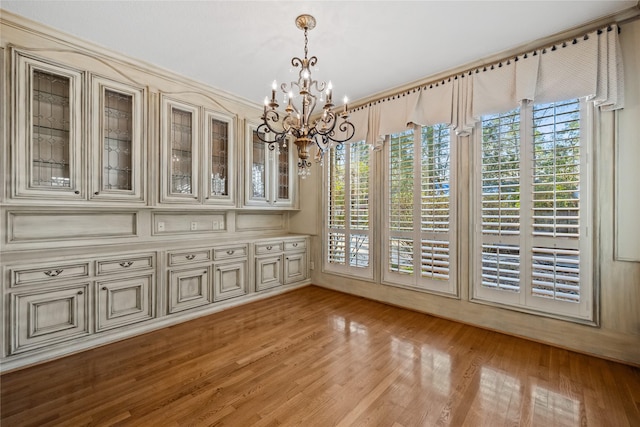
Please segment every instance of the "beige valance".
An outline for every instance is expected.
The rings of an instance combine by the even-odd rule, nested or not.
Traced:
[[[468,135],[482,115],[504,112],[514,109],[524,100],[536,103],[547,103],[576,98],[587,98],[604,110],[612,110],[624,108],[624,86],[622,61],[617,25],[610,25],[577,38],[526,53],[414,89],[361,107],[352,114],[352,121],[356,127],[356,136],[351,141],[365,140],[375,148],[380,148],[386,135],[406,130],[409,124],[430,125],[441,123],[449,124],[457,135]]]

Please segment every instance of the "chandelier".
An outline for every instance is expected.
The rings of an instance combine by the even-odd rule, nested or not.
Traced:
[[[285,110],[282,112],[277,110],[279,106],[276,97],[277,84],[275,80],[272,85],[271,99],[265,97],[262,122],[257,129],[258,138],[267,144],[270,150],[285,148],[288,140],[294,142],[297,147],[298,159],[298,175],[304,178],[310,174],[310,150],[316,145],[314,159],[318,162],[322,161],[325,152],[334,144],[341,144],[351,139],[355,132],[354,125],[348,121],[347,100],[345,96],[343,111],[339,113],[332,111],[332,84],[313,80],[311,76],[311,68],[317,64],[317,56],[308,57],[308,31],[315,28],[316,22],[314,16],[303,14],[296,18],[296,27],[304,31],[304,60],[294,56],[291,61],[293,67],[300,68],[297,81],[281,84],[280,88],[284,95]],[[311,117],[318,102],[324,102],[321,114],[312,121]]]

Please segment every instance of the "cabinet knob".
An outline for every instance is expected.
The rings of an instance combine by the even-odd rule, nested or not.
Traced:
[[[207,270],[206,269],[203,273],[203,274],[207,274]]]
[[[94,192],[94,195],[99,195],[99,191],[95,191],[97,192]]]
[[[120,266],[124,268],[130,267],[133,263],[132,261],[124,261],[118,264],[120,265]]]
[[[270,249],[271,251],[273,247],[271,246],[267,246],[266,249],[270,251]]]
[[[83,291],[79,291],[78,290],[77,295],[83,295],[84,292]]]
[[[229,255],[233,255],[235,252],[235,250],[228,250],[225,252]]]
[[[79,193],[80,195],[80,191],[77,190],[73,192],[78,195]]]
[[[192,254],[188,255],[187,255],[184,257],[188,260],[192,260],[194,259],[196,255]]]
[[[298,245],[298,243],[293,243],[292,245],[293,247],[297,247]]]
[[[102,290],[107,290],[107,287],[104,287],[103,285]]]

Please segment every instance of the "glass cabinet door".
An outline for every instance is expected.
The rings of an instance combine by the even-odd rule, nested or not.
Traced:
[[[199,108],[188,104],[163,97],[162,102],[162,176],[162,202],[191,202],[198,199],[198,166],[199,156],[198,139]]]
[[[247,142],[246,151],[245,206],[278,207],[288,208],[293,207],[294,199],[294,177],[292,173],[293,162],[291,144],[287,143],[286,147],[276,145],[273,150],[258,137],[257,124],[248,121],[245,128]]]
[[[85,190],[82,186],[81,149],[81,93],[82,73],[38,60],[15,51],[16,81],[14,111],[15,147],[14,179],[16,183],[14,197],[53,197],[57,199],[81,199],[85,197]]]
[[[144,123],[144,89],[132,87],[97,77],[92,79],[93,91],[93,143],[94,151],[91,156],[93,163],[91,199],[144,200],[143,182],[144,172],[144,165],[142,161],[142,154],[144,147],[143,135]]]
[[[234,157],[235,149],[234,126],[235,122],[233,116],[205,110],[205,143],[204,147],[205,169],[203,188],[206,190],[205,203],[225,205],[235,205],[235,172]]]

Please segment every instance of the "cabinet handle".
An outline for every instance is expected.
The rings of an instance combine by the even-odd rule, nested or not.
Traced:
[[[107,287],[102,287],[102,290],[107,290]]]
[[[193,254],[189,254],[191,255],[187,255],[184,257],[188,260],[192,260],[197,256]]]
[[[297,247],[298,245],[298,243],[293,243],[292,245],[293,247]]]
[[[130,267],[133,263],[133,261],[125,261],[118,264],[120,265],[120,266],[124,268]]]
[[[76,190],[75,192],[74,190],[74,194],[80,194],[80,191]]]
[[[84,292],[83,291],[79,291],[78,290],[77,295],[83,295]]]
[[[203,273],[203,274],[207,274],[207,270],[206,269]]]
[[[58,269],[54,271],[50,270],[44,272],[44,274],[50,277],[55,277],[62,273],[63,271],[63,269]]]
[[[225,252],[229,255],[233,255],[235,252],[235,250],[228,250]]]
[[[270,251],[271,249],[272,251],[272,246],[267,246],[266,249]]]

